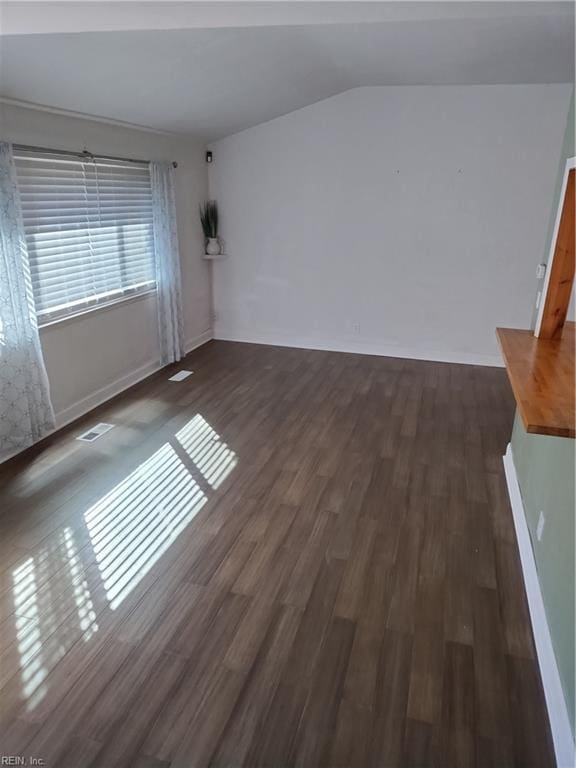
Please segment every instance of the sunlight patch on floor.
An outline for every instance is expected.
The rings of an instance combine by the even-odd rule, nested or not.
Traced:
[[[237,464],[237,458],[235,454],[201,415],[197,414],[194,418],[187,423],[175,436],[209,484],[215,489],[219,487]]]
[[[208,499],[180,459],[172,446],[165,444],[96,504],[84,514],[110,606],[115,610],[190,522]]]
[[[12,591],[14,606],[14,618],[22,687],[22,692],[26,700],[27,711],[32,711],[47,693],[45,681],[48,674],[79,638],[89,641],[98,629],[95,612],[90,591],[80,559],[72,529],[67,527],[59,531],[55,541],[25,561],[12,571]]]

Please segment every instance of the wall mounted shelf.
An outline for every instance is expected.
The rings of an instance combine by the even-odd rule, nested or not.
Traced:
[[[526,431],[530,433],[572,438],[576,437],[576,423],[574,384],[575,358],[575,322],[566,322],[560,337],[556,339],[537,339],[531,330],[522,330],[498,328],[497,333],[511,385]]]

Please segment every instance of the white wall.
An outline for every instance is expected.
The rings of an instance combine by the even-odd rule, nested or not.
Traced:
[[[207,178],[203,147],[197,143],[169,135],[138,130],[41,111],[0,104],[0,135],[4,140],[59,149],[80,150],[86,148],[92,152],[133,158],[174,160],[178,162],[176,192],[179,242],[181,255],[186,342],[188,347],[211,337],[211,278],[209,265],[202,259],[203,241],[197,213],[199,203],[207,195]],[[159,361],[155,297],[137,299],[100,310],[41,329],[41,339],[53,400],[59,423],[68,421],[156,369]]]
[[[214,143],[214,163],[210,170],[211,194],[218,199],[228,259],[214,264],[215,336],[222,338],[456,361],[501,364],[495,337],[495,326],[529,327],[536,267],[541,260],[557,166],[558,148],[562,142],[571,88],[564,85],[526,86],[467,86],[358,88]]]

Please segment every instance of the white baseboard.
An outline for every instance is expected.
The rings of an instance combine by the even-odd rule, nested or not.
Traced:
[[[62,410],[56,413],[56,429],[60,429],[115,396],[146,378],[161,368],[157,361],[151,361],[115,380]]]
[[[574,768],[576,752],[570,721],[546,615],[528,526],[510,444],[503,459],[521,561],[536,649],[544,691],[558,768]]]
[[[187,354],[206,343],[214,338],[212,329],[208,329],[203,332],[197,336],[186,340],[185,343],[185,350],[186,354]]]
[[[56,428],[60,429],[95,408],[156,372],[162,367],[157,360],[151,360],[145,364],[99,389],[56,414]],[[185,340],[185,350],[187,354],[212,339],[212,330],[207,330],[198,336]]]
[[[248,330],[231,330],[217,325],[214,332],[214,339],[231,341],[327,351],[341,352],[429,361],[468,364],[495,367],[503,367],[502,357],[498,354],[479,354],[420,347],[406,347],[384,342],[366,342],[350,339],[338,339],[321,337],[295,336],[274,332],[255,332]]]

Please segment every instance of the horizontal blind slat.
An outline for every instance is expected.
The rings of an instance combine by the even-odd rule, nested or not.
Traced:
[[[120,292],[129,293],[138,286],[145,286],[147,290],[154,286],[154,283],[140,276],[130,287],[124,288],[119,288],[102,283],[84,286],[84,290],[79,290],[61,291],[50,295],[50,302],[44,302],[43,297],[40,293],[39,300],[38,310],[48,310],[55,306],[58,306],[75,301],[87,300],[91,299],[95,296]]]
[[[56,259],[74,258],[74,252],[90,247],[90,237],[86,237],[69,240],[51,240],[40,245],[28,242],[29,260],[41,262]],[[122,238],[123,251],[129,252],[136,248],[145,248],[150,251],[150,237],[144,236]],[[115,253],[118,249],[117,238],[101,239],[98,243],[98,249],[104,252],[111,250]]]
[[[71,286],[78,283],[108,275],[114,275],[120,271],[139,273],[145,276],[150,274],[150,265],[148,260],[135,261],[128,266],[124,266],[111,262],[96,266],[89,263],[91,259],[87,256],[85,265],[90,267],[89,271],[81,269],[82,263],[78,264],[77,275],[73,278],[69,276],[69,267],[56,268],[52,267],[46,270],[31,265],[31,278],[33,283],[37,281],[45,291],[52,285],[60,285]]]
[[[86,297],[73,301],[68,300],[64,303],[47,308],[37,307],[37,313],[42,320],[51,320],[67,316],[93,307],[97,307],[117,300],[127,296],[134,296],[144,293],[148,293],[155,288],[154,283],[141,284],[135,285],[128,289],[120,289],[116,291]]]

